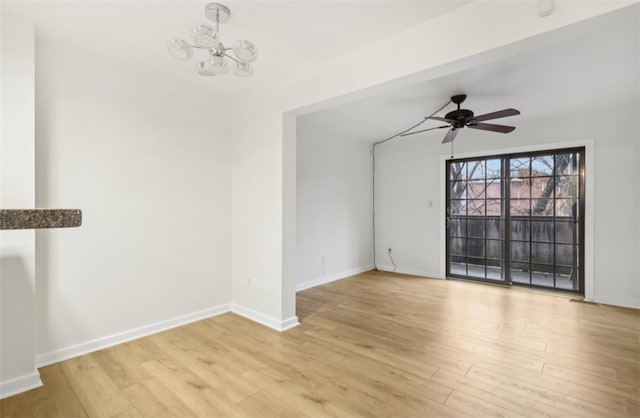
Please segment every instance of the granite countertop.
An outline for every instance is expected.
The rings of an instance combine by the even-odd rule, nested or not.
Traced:
[[[0,209],[0,230],[23,229],[56,228],[77,227],[82,224],[82,212],[78,209]]]

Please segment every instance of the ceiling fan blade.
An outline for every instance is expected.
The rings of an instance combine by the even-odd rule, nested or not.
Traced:
[[[446,143],[452,142],[454,140],[458,133],[459,129],[453,128],[449,131],[448,131],[444,138],[442,142],[443,144]]]
[[[473,118],[477,121],[483,121],[487,120],[500,118],[518,115],[521,113],[515,109],[510,108],[498,111],[477,116]]]
[[[433,116],[428,118],[428,119],[437,120],[439,121],[448,123],[454,125],[452,124],[458,123],[454,120],[448,119],[440,117]]]
[[[442,126],[425,129],[413,132],[401,134],[400,136],[407,136],[415,134],[433,130],[438,129],[448,128],[451,126],[447,125],[444,125],[446,126]]]
[[[516,129],[512,126],[499,125],[495,124],[481,123],[471,124],[471,123],[466,126],[473,129],[487,130],[488,131],[503,133],[509,133]]]

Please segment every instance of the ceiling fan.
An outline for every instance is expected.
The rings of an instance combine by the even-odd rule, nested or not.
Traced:
[[[467,96],[463,94],[451,96],[451,101],[457,105],[457,109],[446,114],[444,118],[435,116],[431,116],[426,118],[448,123],[448,125],[411,132],[402,134],[401,136],[411,135],[435,129],[450,128],[441,143],[448,143],[453,141],[457,135],[460,129],[465,127],[502,133],[508,133],[514,130],[516,127],[486,123],[483,123],[483,121],[518,115],[521,113],[518,110],[510,108],[477,116],[470,110],[460,108],[460,104],[464,102]]]

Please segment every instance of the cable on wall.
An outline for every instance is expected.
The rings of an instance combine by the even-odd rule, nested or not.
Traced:
[[[375,217],[375,152],[376,146],[389,141],[395,139],[421,125],[441,111],[450,104],[452,103],[450,99],[449,101],[437,110],[416,124],[392,136],[378,141],[373,144],[371,152],[372,154],[372,227],[373,249],[373,264],[374,270],[378,271],[376,259],[376,240]],[[440,126],[424,130],[425,131],[440,129],[450,127],[447,125],[445,126]],[[395,271],[396,267],[394,260],[391,256],[390,250],[388,254]]]
[[[394,261],[392,255],[392,251],[390,247],[388,250],[388,255],[391,262],[393,266],[393,270],[391,271],[395,272],[397,268],[397,267]]]

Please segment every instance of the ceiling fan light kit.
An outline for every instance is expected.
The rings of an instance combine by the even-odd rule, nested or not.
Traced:
[[[483,121],[518,115],[521,113],[518,110],[510,108],[477,116],[471,110],[465,109],[461,109],[460,105],[465,101],[467,96],[464,94],[459,94],[451,97],[451,102],[457,105],[457,109],[449,112],[443,117],[433,116],[426,117],[426,121],[429,119],[447,123],[447,125],[412,132],[404,133],[401,136],[411,135],[435,129],[450,128],[441,143],[448,143],[453,141],[456,137],[460,129],[467,127],[473,129],[483,130],[500,133],[508,133],[513,131],[516,127],[511,126],[483,123]]]
[[[210,3],[205,6],[205,16],[215,22],[215,28],[206,24],[201,24],[194,27],[191,32],[192,44],[181,38],[174,38],[168,42],[168,51],[175,57],[182,60],[190,60],[194,54],[194,49],[206,50],[208,54],[207,60],[199,61],[196,65],[196,71],[202,76],[213,76],[227,73],[230,69],[229,60],[233,61],[235,74],[239,76],[250,76],[253,72],[252,62],[258,58],[258,51],[254,44],[247,40],[239,40],[234,43],[232,48],[227,48],[220,39],[219,24],[226,22],[230,19],[230,10],[224,5],[217,3]],[[227,51],[233,51],[232,57]]]

